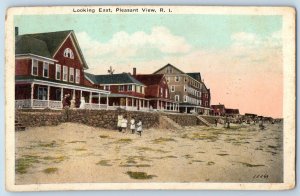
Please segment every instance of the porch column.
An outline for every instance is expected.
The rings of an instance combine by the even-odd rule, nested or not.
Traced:
[[[159,100],[157,100],[157,110],[161,109],[158,107],[160,107],[159,102]]]
[[[50,87],[48,84],[47,91],[47,106],[49,109],[50,103]]]
[[[125,101],[125,110],[127,108],[128,104],[128,98],[126,96]]]
[[[73,93],[72,100],[74,98],[75,99],[76,98],[75,93],[75,89],[73,89]]]
[[[80,101],[82,97],[82,90],[80,90]]]
[[[61,103],[61,108],[63,108],[63,102],[62,104],[63,98],[63,90],[64,88],[62,86],[61,91],[61,95],[60,99]]]
[[[185,113],[187,113],[187,107],[185,107]]]
[[[90,92],[89,101],[90,104],[92,101],[92,92]]]
[[[100,107],[101,94],[99,92],[98,97],[98,104],[100,110],[101,105]]]
[[[109,105],[108,94],[106,94],[106,110],[107,110]]]
[[[31,100],[30,105],[32,109],[33,106],[33,101],[34,87],[34,83],[32,83],[31,86],[31,98],[30,102]]]

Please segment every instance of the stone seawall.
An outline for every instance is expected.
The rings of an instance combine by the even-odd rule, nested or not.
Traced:
[[[58,124],[66,122],[82,123],[90,126],[99,127],[110,129],[117,129],[117,116],[121,114],[128,119],[128,128],[131,117],[134,117],[136,120],[141,119],[143,123],[143,128],[159,127],[160,119],[160,115],[166,116],[181,126],[190,126],[203,125],[199,119],[195,115],[185,114],[173,114],[154,112],[129,111],[121,110],[57,110],[29,110],[18,110],[16,113],[16,120],[17,120],[27,127],[46,126],[58,125]]]
[[[191,126],[204,125],[197,117],[196,115],[188,114],[170,114],[164,113],[166,114],[162,114],[164,115],[171,119],[178,124],[182,126]]]

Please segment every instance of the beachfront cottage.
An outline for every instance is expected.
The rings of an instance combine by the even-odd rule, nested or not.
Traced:
[[[16,26],[15,47],[15,108],[53,108],[58,109],[62,108],[62,102],[63,98],[66,94],[70,94],[73,99],[75,99],[75,106],[79,107],[81,98],[84,97],[86,103],[85,105],[87,109],[93,107],[94,109],[107,108],[107,102],[102,104],[100,102],[101,97],[106,97],[111,93],[108,91],[99,89],[98,86],[89,85],[84,76],[84,70],[89,69],[82,53],[74,32],[73,30],[64,31],[41,33],[18,35],[18,29]],[[97,103],[92,104],[92,97],[96,97],[97,95],[98,99]]]
[[[207,115],[210,114],[211,109],[210,106],[210,92],[208,89],[204,92],[207,97],[202,99],[203,93],[204,84],[202,80],[201,81],[201,76],[199,72],[193,73],[186,73],[177,68],[170,64],[168,64],[153,73],[154,74],[164,74],[167,80],[168,85],[170,90],[170,98],[179,104],[179,111],[187,113],[198,113]],[[205,100],[204,104],[201,100]]]
[[[137,79],[139,81],[146,85],[145,92],[145,98],[147,98],[148,99],[150,103],[150,107],[155,110],[163,111],[167,111],[178,112],[179,108],[179,104],[175,102],[176,101],[170,99],[170,92],[165,76],[162,74],[136,74],[136,71],[134,67],[133,77]]]
[[[226,111],[225,110],[225,105],[221,104],[217,104],[219,105],[211,105],[211,107],[213,111],[213,115],[218,116],[225,116]]]
[[[235,118],[240,116],[239,109],[237,109],[225,108],[225,115],[227,116],[234,117]]]
[[[88,73],[85,73],[85,78],[89,81],[91,85],[98,85],[101,89],[111,91],[111,93],[108,97],[109,109],[113,109],[120,108],[128,110],[132,110],[149,111],[150,107],[150,100],[145,98],[145,89],[146,85],[139,81],[135,79],[132,75],[128,73],[114,74],[100,75],[96,75]]]

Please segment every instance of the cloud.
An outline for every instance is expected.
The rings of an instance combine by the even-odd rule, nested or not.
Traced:
[[[147,54],[159,57],[159,56],[185,54],[191,51],[192,47],[185,39],[186,38],[172,34],[169,29],[161,26],[151,28],[151,33],[147,33],[142,31],[135,32],[132,34],[122,31],[115,33],[109,41],[105,42],[101,42],[97,40],[91,38],[86,32],[82,32],[76,33],[77,38],[89,64],[93,67],[105,63],[109,63],[109,61],[114,61],[114,63],[120,63],[125,61],[128,59],[140,59],[144,57],[146,59],[148,58]]]

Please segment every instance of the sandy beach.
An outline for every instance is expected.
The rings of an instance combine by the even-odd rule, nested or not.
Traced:
[[[115,130],[108,130],[72,123],[65,123],[58,126],[36,127],[30,127],[23,131],[16,132],[16,184],[65,183],[84,182],[246,182],[279,183],[283,181],[282,124],[267,124],[265,130],[259,130],[258,125],[232,125],[232,129],[226,129],[221,126],[215,127],[206,127],[202,126],[188,127],[176,131],[160,129],[152,129],[144,130],[142,137],[131,133],[128,129],[126,133],[120,133]]]

